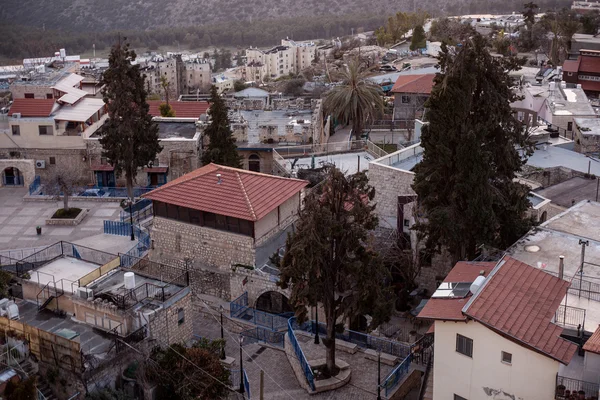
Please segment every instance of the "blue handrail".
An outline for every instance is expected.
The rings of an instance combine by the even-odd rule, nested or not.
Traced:
[[[385,378],[383,383],[381,386],[385,389],[385,393],[386,397],[389,395],[408,373],[410,368],[411,360],[411,355],[408,355],[395,369],[391,371],[389,375]]]
[[[310,387],[313,391],[315,390],[314,379],[314,375],[312,370],[295,336],[293,327],[296,323],[296,317],[291,317],[288,321],[288,336],[293,349],[300,363],[300,365],[304,373]]]

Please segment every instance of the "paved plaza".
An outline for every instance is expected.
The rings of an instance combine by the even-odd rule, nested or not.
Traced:
[[[133,245],[128,237],[103,234],[103,220],[118,220],[120,211],[119,202],[70,201],[69,206],[74,207],[89,209],[88,214],[78,226],[53,226],[45,225],[45,220],[51,216],[58,208],[62,208],[63,201],[24,201],[22,197],[27,194],[27,188],[12,188],[2,187],[0,191],[0,250],[17,249],[48,246],[62,240],[113,253],[128,251]],[[36,226],[42,226],[42,235],[37,235]]]

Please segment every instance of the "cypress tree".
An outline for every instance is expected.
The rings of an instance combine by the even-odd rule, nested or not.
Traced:
[[[419,49],[426,48],[426,37],[424,29],[422,25],[417,25],[413,30],[413,34],[410,46],[410,50],[414,51],[415,50]]]
[[[114,167],[116,175],[125,174],[129,199],[133,199],[133,185],[138,168],[148,165],[162,149],[158,139],[158,125],[152,121],[152,117],[149,113],[149,107],[146,101],[147,93],[144,86],[144,79],[140,72],[138,65],[131,65],[136,57],[135,51],[129,49],[129,43],[122,45],[120,41],[112,48],[109,58],[109,68],[104,72],[102,82],[104,86],[102,93],[104,101],[107,105],[109,118],[103,127],[102,136],[99,141],[103,148],[102,155],[107,158]]]
[[[413,187],[427,219],[416,224],[416,230],[426,237],[426,245],[429,250],[447,249],[455,261],[474,258],[478,245],[484,244],[502,248],[509,246],[530,228],[532,220],[524,216],[530,204],[527,186],[513,181],[525,161],[518,149],[524,149],[526,154],[531,148],[524,127],[515,117],[509,105],[517,98],[511,89],[511,79],[507,72],[517,69],[523,61],[510,58],[497,59],[490,56],[484,38],[475,34],[455,50],[443,45],[439,60],[441,71],[435,78],[431,96],[427,102],[427,121],[422,130],[423,160],[417,165]]]
[[[210,108],[208,114],[210,121],[205,131],[205,135],[209,137],[209,143],[202,156],[202,164],[206,165],[212,162],[218,164],[237,168],[241,168],[241,158],[238,153],[234,138],[232,134],[228,117],[228,110],[223,100],[219,95],[214,84],[211,88]]]

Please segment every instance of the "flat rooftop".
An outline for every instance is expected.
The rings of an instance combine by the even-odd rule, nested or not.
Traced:
[[[31,280],[43,286],[50,282],[56,282],[58,287],[60,287],[59,281],[63,280],[62,289],[67,293],[73,293],[75,289],[75,285],[71,286],[68,282],[76,282],[82,277],[100,267],[100,265],[74,258],[70,257],[60,257],[30,272]]]
[[[281,136],[286,136],[286,125],[294,125],[294,132],[301,133],[303,126],[311,126],[312,122],[312,110],[285,110],[265,111],[261,110],[251,111],[243,111],[230,111],[229,115],[231,124],[248,122],[248,143],[259,143],[261,140],[259,131],[260,127],[273,126],[277,127],[277,134]]]
[[[48,332],[55,333],[63,329],[67,329],[75,332],[80,335],[73,340],[79,341],[82,350],[84,354],[91,354],[98,355],[108,351],[113,342],[109,335],[104,334],[89,325],[83,323],[79,323],[68,317],[61,317],[50,311],[46,310],[39,311],[36,303],[17,299],[16,303],[19,308],[19,312],[20,316],[19,321]]]
[[[157,123],[159,130],[159,139],[175,139],[179,138],[184,139],[193,139],[195,136],[197,131],[196,126],[194,122],[159,122]]]
[[[575,118],[575,123],[583,135],[600,135],[600,118]]]
[[[354,152],[338,154],[334,154],[314,157],[314,165],[316,169],[326,164],[333,164],[344,173],[349,174],[353,174],[359,171],[367,171],[369,168],[369,162],[375,158],[367,152],[364,151],[360,152]],[[293,157],[285,159],[286,167],[287,171],[296,171],[300,168],[311,168],[313,164],[313,157],[300,157],[292,170]]]
[[[575,177],[565,181],[538,191],[536,193],[550,200],[557,205],[568,208],[582,201],[587,200],[595,201],[597,193],[597,179],[588,179],[581,177]]]
[[[557,146],[538,146],[533,153],[527,160],[527,165],[529,165],[541,168],[562,167],[569,168],[584,173],[588,173],[588,167],[591,174],[600,175],[600,160],[586,156],[580,153]]]

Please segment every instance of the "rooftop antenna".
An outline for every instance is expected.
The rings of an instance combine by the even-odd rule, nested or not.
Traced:
[[[216,175],[216,176],[218,180],[217,184],[221,184],[222,182],[221,178],[221,174],[219,173],[217,174]]]

